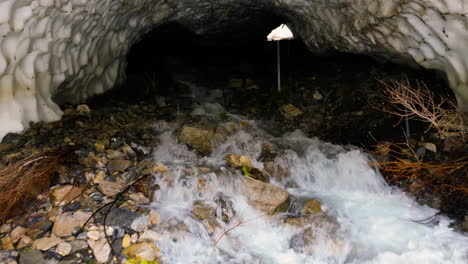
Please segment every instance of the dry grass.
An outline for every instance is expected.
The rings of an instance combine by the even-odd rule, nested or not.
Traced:
[[[41,193],[50,186],[52,176],[56,169],[63,163],[68,160],[75,147],[67,147],[63,148],[58,148],[39,155],[31,156],[18,161],[5,167],[0,170],[0,220],[4,220],[12,217],[24,211],[29,204],[37,195]]]
[[[381,170],[388,181],[394,183],[403,180],[410,182],[419,182],[425,185],[436,186],[454,191],[460,191],[468,195],[468,187],[467,182],[458,176],[462,175],[468,164],[468,157],[461,158],[457,160],[441,162],[440,161],[428,162],[423,161],[407,143],[398,144],[387,142],[383,142],[378,144],[374,153],[378,157],[389,159],[391,160],[372,163],[369,165],[375,165],[380,166]]]

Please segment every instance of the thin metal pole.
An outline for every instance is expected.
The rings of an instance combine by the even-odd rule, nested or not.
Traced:
[[[282,91],[281,90],[281,84],[280,61],[280,40],[278,40],[277,43],[277,78],[278,92]]]

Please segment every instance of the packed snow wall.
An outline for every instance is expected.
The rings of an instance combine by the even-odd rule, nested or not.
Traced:
[[[198,34],[222,34],[233,25],[255,20],[258,12],[271,12],[282,18],[292,29],[297,37],[302,38],[312,52],[329,49],[387,57],[392,60],[419,65],[426,68],[437,69],[445,73],[461,107],[468,111],[468,0],[259,0],[220,0],[216,1],[200,0],[0,0],[0,140],[7,132],[20,132],[32,121],[51,121],[59,119],[62,113],[57,104],[67,102],[78,103],[93,95],[103,93],[125,78],[126,55],[132,45],[151,29],[167,21],[177,22],[189,28]]]

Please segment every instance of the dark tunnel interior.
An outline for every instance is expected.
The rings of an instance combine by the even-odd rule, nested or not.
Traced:
[[[277,118],[278,107],[285,104],[292,104],[305,110],[311,120],[301,120],[298,126],[312,135],[320,136],[326,140],[339,143],[366,144],[373,141],[372,136],[363,136],[370,130],[378,133],[401,135],[401,126],[395,127],[396,120],[387,120],[382,123],[369,122],[361,131],[348,135],[354,129],[353,123],[358,122],[361,114],[371,114],[365,120],[383,119],[373,114],[375,109],[369,110],[378,99],[378,93],[381,88],[380,80],[389,82],[407,80],[415,83],[419,82],[430,84],[429,88],[444,95],[453,96],[443,76],[430,71],[393,63],[382,58],[363,55],[342,53],[331,51],[320,54],[312,53],[300,38],[280,41],[281,91],[277,88],[277,42],[266,40],[267,34],[281,23],[281,19],[271,18],[256,25],[237,25],[236,29],[214,34],[198,34],[178,23],[167,23],[157,27],[143,36],[131,49],[127,56],[126,81],[118,87],[110,91],[113,99],[130,103],[146,102],[155,104],[162,96],[167,104],[189,109],[200,101],[189,86],[194,85],[210,89],[218,89],[222,91],[222,104],[234,113],[243,113],[253,118],[272,119]],[[110,97],[105,95],[106,101]]]

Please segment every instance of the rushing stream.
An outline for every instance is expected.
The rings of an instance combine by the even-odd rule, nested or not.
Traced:
[[[387,185],[377,169],[369,166],[369,156],[355,147],[333,145],[314,138],[307,138],[299,130],[279,137],[272,136],[261,122],[250,121],[248,126],[233,133],[225,140],[216,145],[210,155],[202,157],[175,138],[175,130],[181,125],[162,121],[154,126],[159,136],[160,144],[154,152],[154,158],[167,167],[167,172],[156,176],[156,182],[162,187],[155,193],[156,201],[152,204],[160,214],[162,223],[159,227],[161,256],[164,263],[330,263],[401,263],[408,264],[451,263],[468,263],[468,237],[454,231],[449,227],[450,219],[436,215],[436,210],[420,205],[400,191]],[[286,188],[297,204],[311,197],[320,201],[325,214],[336,219],[339,227],[335,230],[322,225],[312,226],[314,238],[312,244],[297,243],[305,229],[284,225],[280,219],[289,213],[280,214],[274,217],[266,216],[249,205],[241,182],[242,170],[229,169],[223,157],[227,154],[248,155],[256,168],[263,169],[264,164],[259,159],[262,149],[262,144],[267,141],[278,146],[278,154],[274,161],[287,171],[290,176],[280,180],[271,178],[269,183]],[[210,235],[205,225],[192,214],[193,202],[199,200],[219,204],[220,197],[224,197],[224,203],[229,205],[230,222],[218,217],[215,229]],[[221,123],[217,117],[224,111],[220,105],[206,103],[194,112]],[[230,121],[238,121],[239,117],[228,114]],[[233,227],[228,233],[223,233]]]

